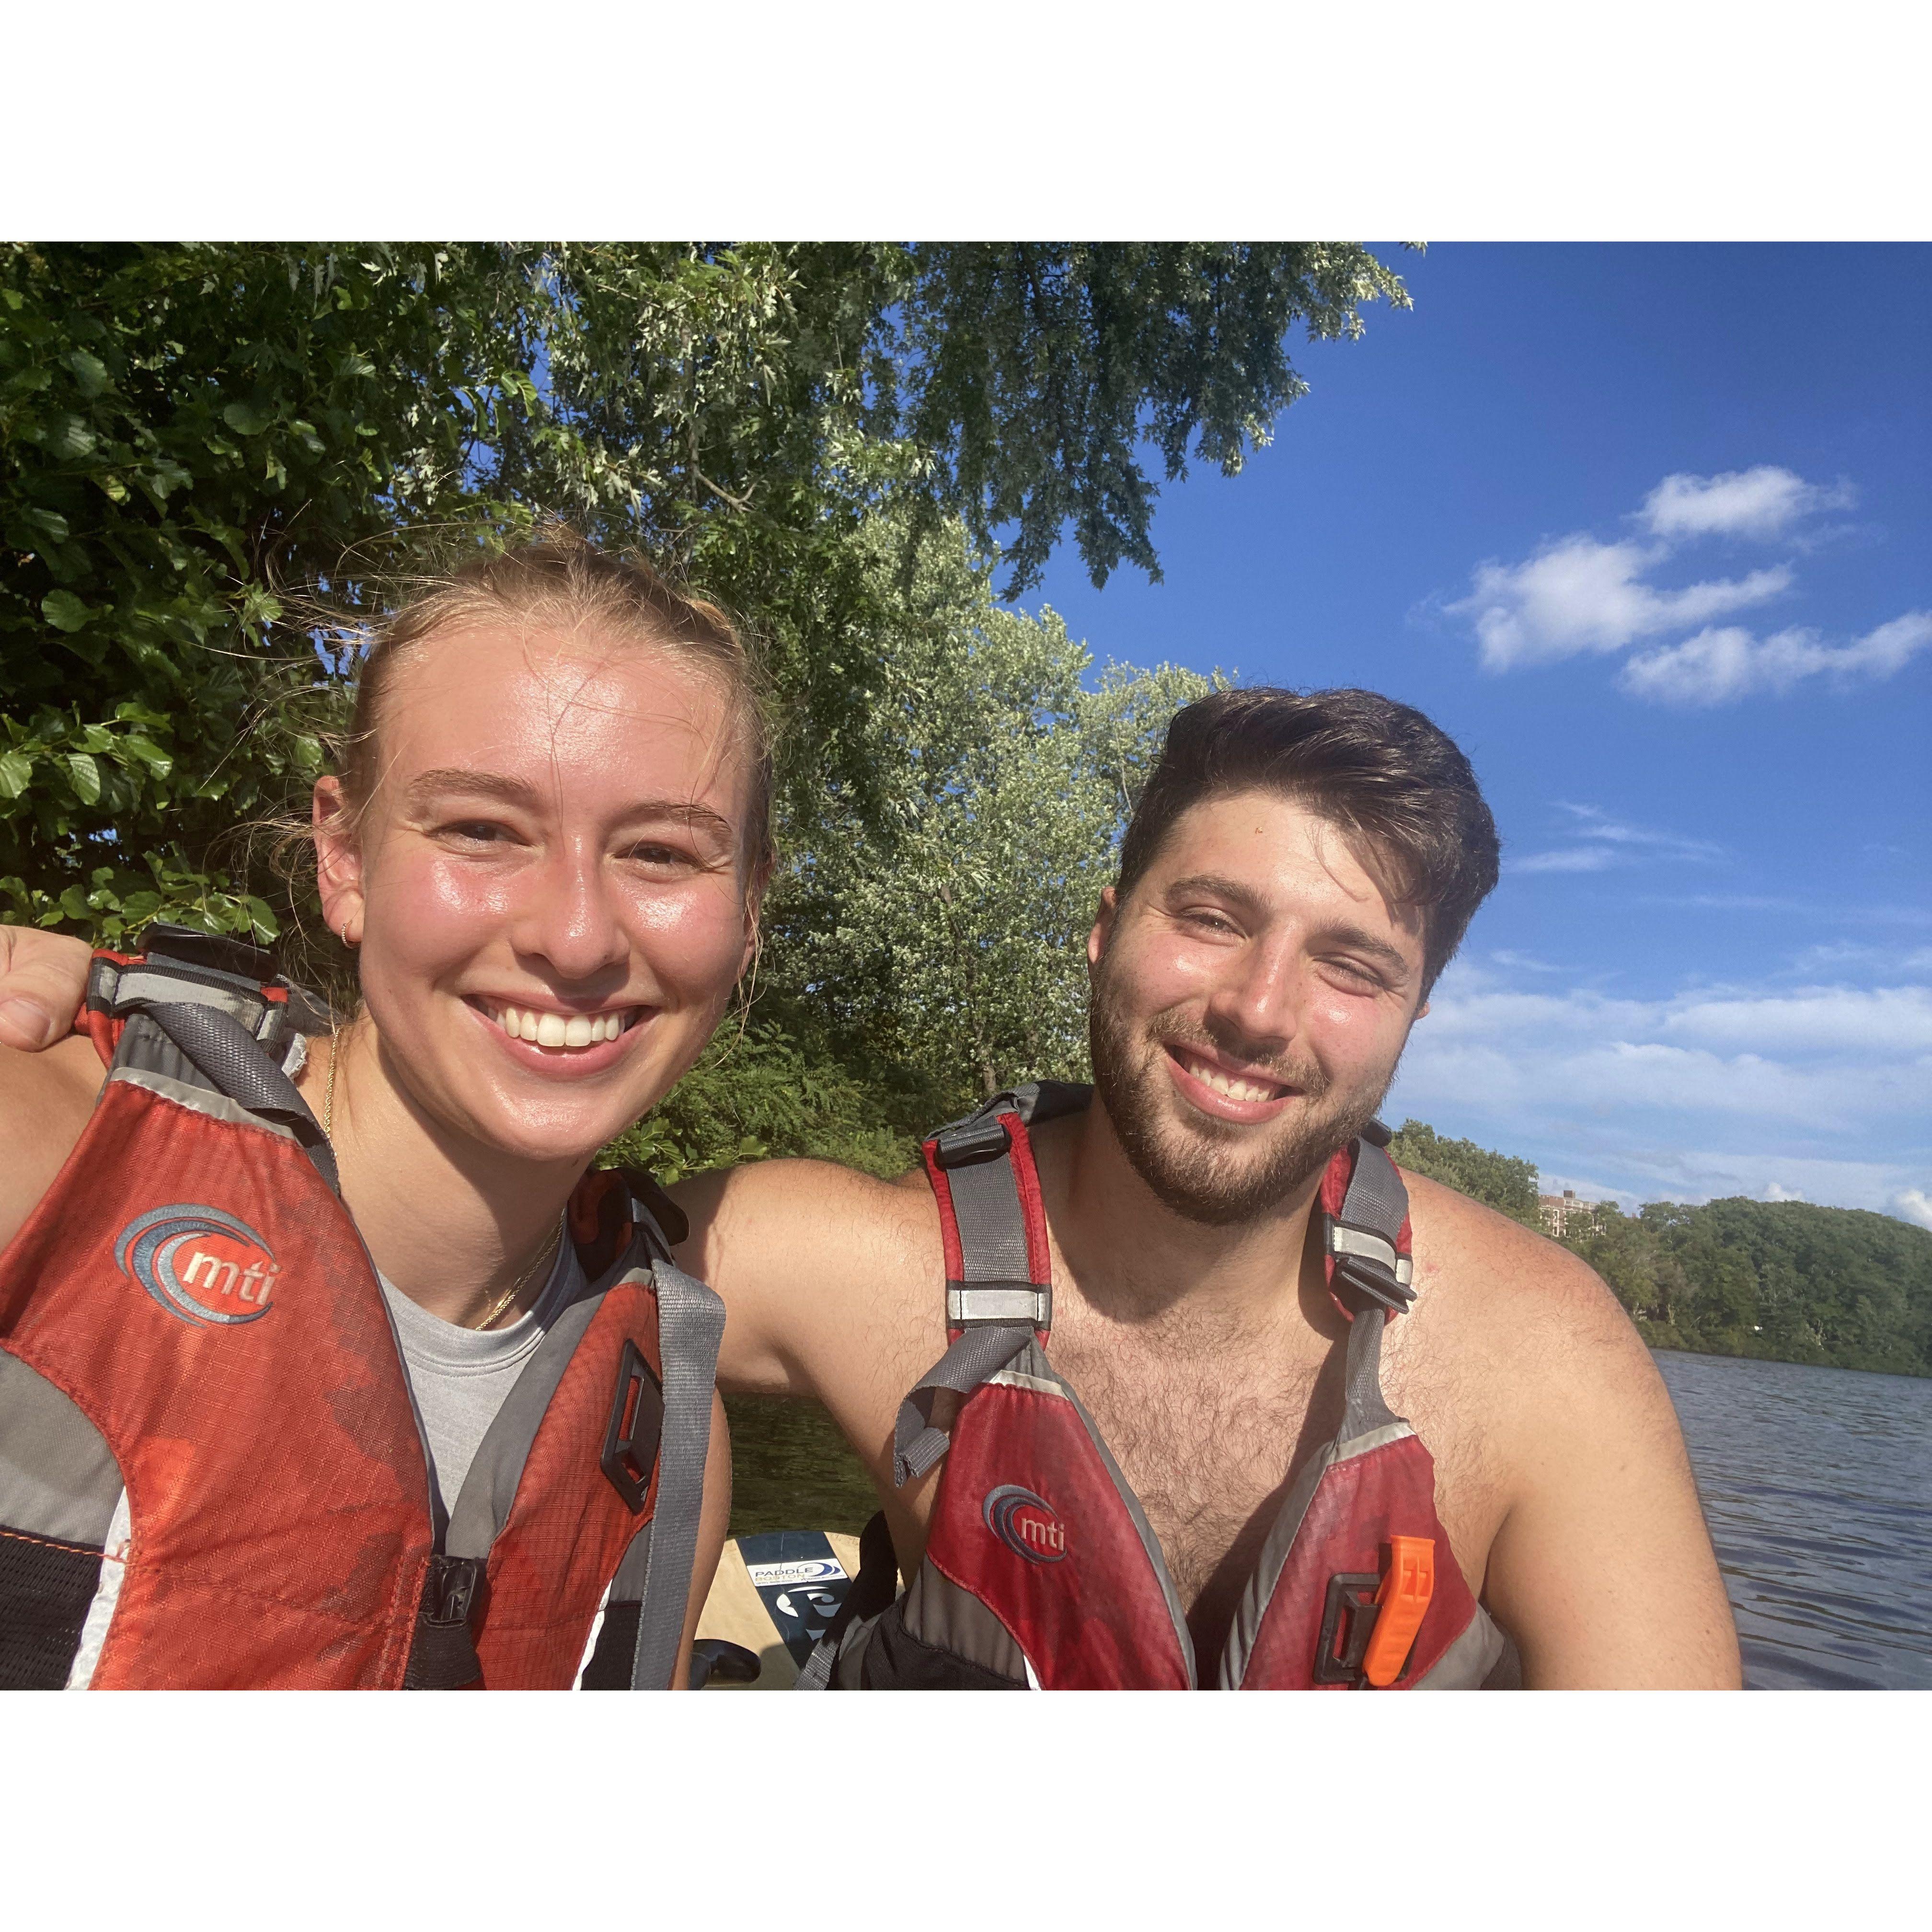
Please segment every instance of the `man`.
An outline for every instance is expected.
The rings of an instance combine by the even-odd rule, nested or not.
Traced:
[[[692,1225],[679,1258],[728,1304],[720,1387],[821,1400],[873,1473],[909,1597],[818,1660],[814,1675],[847,1683],[1473,1683],[1520,1680],[1529,1688],[1737,1685],[1736,1638],[1672,1410],[1647,1352],[1600,1280],[1553,1244],[1419,1176],[1358,1212],[1354,1180],[1376,1178],[1372,1120],[1431,988],[1497,876],[1495,829],[1462,754],[1420,714],[1370,693],[1219,692],[1182,712],[1139,802],[1090,939],[1094,1102],[1062,1093],[1018,1131],[1011,1110],[928,1154],[944,1207],[924,1174],[888,1184],[821,1162],[779,1161],[694,1178],[676,1191]],[[961,1266],[962,1174],[992,1152],[1031,1212],[1000,1323],[947,1296],[946,1255]],[[1271,1637],[1270,1593],[1292,1588],[1307,1628]],[[1005,1459],[1048,1474],[972,1488]],[[901,1403],[942,1354],[956,1370],[932,1377],[904,1427]],[[1124,1600],[1135,1591],[1174,1613],[1166,1633]],[[946,1480],[980,1412],[968,1471],[949,1502]],[[1060,1472],[1082,1490],[1073,1505],[1049,1493]]]

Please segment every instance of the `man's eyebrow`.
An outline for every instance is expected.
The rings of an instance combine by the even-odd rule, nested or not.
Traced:
[[[1173,881],[1166,890],[1169,901],[1191,892],[1205,892],[1246,911],[1263,914],[1268,910],[1264,899],[1252,889],[1236,880],[1216,874],[1194,874]],[[1412,963],[1399,949],[1358,926],[1341,926],[1324,928],[1325,937],[1382,961],[1406,978],[1413,970]]]
[[[1266,910],[1262,897],[1252,889],[1238,881],[1219,875],[1198,874],[1174,880],[1166,888],[1166,896],[1170,901],[1190,892],[1203,892],[1249,910],[1258,912]]]

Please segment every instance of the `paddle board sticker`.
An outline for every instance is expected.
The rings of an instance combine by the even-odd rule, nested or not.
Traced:
[[[851,1580],[825,1534],[817,1531],[784,1531],[740,1538],[737,1542],[747,1572],[776,1630],[796,1664],[801,1667],[842,1604]]]

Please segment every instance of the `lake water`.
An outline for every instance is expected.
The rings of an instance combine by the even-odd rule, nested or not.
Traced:
[[[1747,1687],[1755,1688],[1932,1688],[1932,1380],[1660,1351],[1655,1358],[1681,1418],[1741,1639]]]
[[[1738,1625],[1748,1687],[1756,1688],[1932,1688],[1932,1380],[1662,1352],[1655,1357],[1682,1421],[1718,1557]],[[865,1472],[817,1404],[736,1396],[728,1400],[734,1442],[734,1534],[806,1526],[857,1534],[875,1506]]]

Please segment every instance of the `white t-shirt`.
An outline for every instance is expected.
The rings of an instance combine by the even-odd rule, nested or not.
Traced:
[[[473,1458],[487,1431],[550,1325],[588,1286],[574,1247],[567,1237],[562,1240],[548,1281],[528,1314],[505,1328],[478,1331],[446,1322],[429,1313],[379,1275],[398,1336],[410,1390],[422,1425],[445,1519],[452,1510]]]

